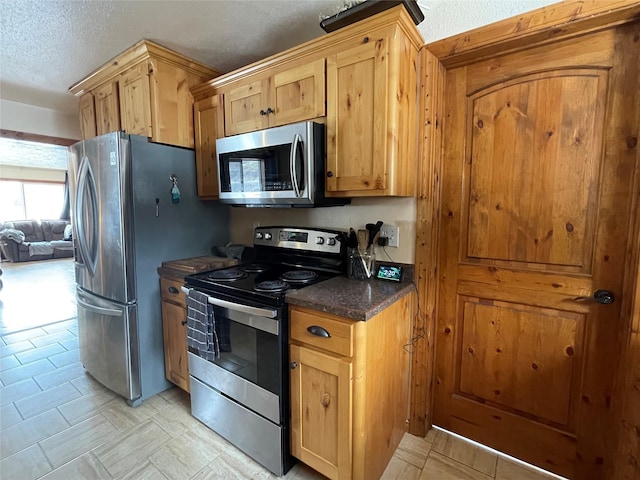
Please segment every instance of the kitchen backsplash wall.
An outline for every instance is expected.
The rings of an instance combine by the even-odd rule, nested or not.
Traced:
[[[376,223],[379,219],[386,224],[399,226],[399,247],[385,247],[390,259],[381,247],[376,247],[376,259],[404,263],[414,263],[416,203],[415,198],[355,198],[350,205],[338,207],[310,208],[231,208],[230,221],[230,237],[232,243],[251,245],[253,241],[252,233],[255,226],[295,226],[318,227],[348,231],[350,226],[356,229],[365,228],[365,223]]]

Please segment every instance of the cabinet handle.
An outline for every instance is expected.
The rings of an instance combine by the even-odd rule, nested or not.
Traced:
[[[181,321],[181,325],[183,325],[183,326],[187,324],[187,320],[183,320],[185,321]]]
[[[319,326],[312,325],[307,328],[307,331],[311,334],[315,336],[317,336],[325,338],[331,338],[331,336],[329,332],[324,328]]]
[[[270,107],[269,106],[266,112],[267,115],[275,113],[275,111]]]
[[[334,175],[332,171],[328,171],[327,173],[327,177],[331,178],[331,177],[335,176]]]
[[[267,112],[266,111],[261,109],[259,113],[262,117],[263,116],[267,115]]]
[[[179,293],[178,289],[173,286],[170,286],[168,289],[169,293],[173,294],[177,294]]]
[[[295,362],[296,361],[290,363],[290,369],[295,370],[293,369],[297,368],[298,364],[299,363]]]

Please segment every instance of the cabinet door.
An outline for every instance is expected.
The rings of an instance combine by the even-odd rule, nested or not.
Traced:
[[[326,188],[328,192],[341,192],[345,191],[371,193],[384,191],[389,181],[386,161],[387,143],[387,103],[389,38],[381,37],[327,58],[327,175]]]
[[[228,136],[257,130],[268,127],[268,115],[265,113],[267,108],[266,89],[262,81],[258,80],[235,88],[224,94],[224,101],[225,135]],[[264,82],[268,87],[268,80]]]
[[[270,80],[270,92],[268,106],[275,112],[268,117],[270,127],[298,122],[324,116],[325,112],[325,59],[321,58],[315,61],[274,75]]]
[[[319,472],[333,479],[350,479],[352,474],[352,365],[350,361],[321,353],[305,347],[291,344],[290,351],[291,371],[291,449],[293,455]]]
[[[96,116],[94,98],[93,93],[89,92],[80,97],[79,105],[80,127],[83,140],[84,139],[95,137],[97,133],[96,126]]]
[[[96,88],[94,92],[97,134],[100,135],[120,130],[120,118],[117,82],[109,82]]]
[[[162,301],[162,308],[163,333],[164,341],[165,369],[165,375],[168,380],[189,393],[189,379],[186,330],[186,311],[184,307],[167,301]]]
[[[202,198],[217,199],[219,195],[216,147],[216,139],[224,136],[224,123],[222,99],[222,95],[216,95],[209,98],[195,102],[194,108],[195,146],[198,196]]]
[[[128,133],[149,137],[152,137],[151,122],[150,93],[149,80],[149,67],[147,61],[132,68],[121,74],[119,80],[120,110],[122,125],[122,129]]]

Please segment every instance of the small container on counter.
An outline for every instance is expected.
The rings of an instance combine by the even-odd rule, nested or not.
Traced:
[[[348,278],[360,280],[366,280],[372,277],[375,269],[375,255],[371,249],[368,249],[362,252],[355,248],[349,248],[347,251],[347,270]]]

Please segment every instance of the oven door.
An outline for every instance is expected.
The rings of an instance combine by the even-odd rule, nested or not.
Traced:
[[[277,309],[252,307],[209,296],[209,303],[213,305],[216,334],[220,348],[220,356],[211,360],[200,357],[197,351],[190,349],[189,360],[190,375],[277,424],[281,423],[280,397],[283,391],[282,380],[282,347],[279,342],[280,324],[279,318],[281,311]]]

